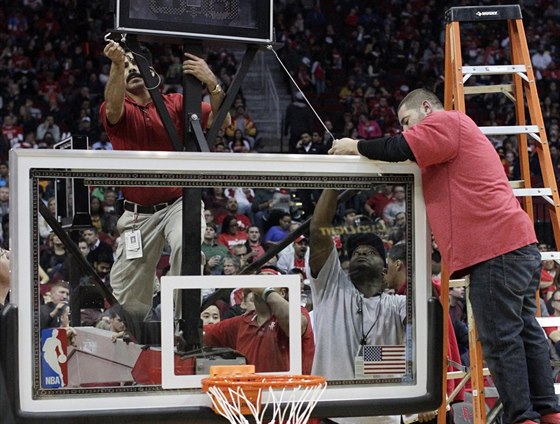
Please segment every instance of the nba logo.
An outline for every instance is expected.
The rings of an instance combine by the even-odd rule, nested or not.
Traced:
[[[49,328],[41,331],[41,384],[42,388],[59,388],[64,387],[68,384],[67,371],[67,337],[65,329]]]

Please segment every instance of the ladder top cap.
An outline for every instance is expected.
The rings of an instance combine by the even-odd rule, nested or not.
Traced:
[[[514,5],[479,6],[471,6],[453,7],[447,10],[445,14],[446,22],[463,21],[471,22],[482,21],[494,21],[503,20],[522,19],[522,15],[520,5]]]

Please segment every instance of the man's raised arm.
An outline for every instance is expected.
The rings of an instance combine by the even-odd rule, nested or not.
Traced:
[[[327,230],[331,225],[336,212],[338,191],[330,189],[324,189],[316,205],[310,224],[310,265],[312,277],[316,277],[324,265],[332,251],[334,245],[332,238]]]

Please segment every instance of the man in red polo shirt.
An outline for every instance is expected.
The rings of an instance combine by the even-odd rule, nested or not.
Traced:
[[[249,311],[242,315],[227,319],[215,324],[206,325],[204,328],[203,345],[213,347],[228,347],[236,350],[245,356],[249,364],[254,364],[256,372],[277,372],[289,370],[289,313],[288,290],[284,288],[252,288],[255,310]],[[310,374],[315,350],[315,346],[310,317],[306,309],[301,307],[301,316],[302,370],[303,374]],[[259,274],[264,275],[280,275],[278,268],[267,266],[262,268]]]
[[[117,225],[121,238],[117,250],[117,257],[111,272],[111,283],[115,297],[124,306],[135,303],[135,308],[145,306],[147,312],[152,303],[153,287],[156,276],[156,267],[161,255],[165,241],[169,243],[171,250],[169,275],[179,275],[182,261],[182,189],[178,187],[123,187],[124,203],[124,212]],[[105,90],[105,99],[100,109],[101,120],[115,150],[154,151],[175,151],[173,147],[132,54],[114,41],[109,41],[103,52],[112,62],[109,78]],[[202,102],[202,129],[208,128],[221,105],[224,95],[216,77],[203,59],[186,52],[182,71],[197,78],[206,85],[210,96],[210,104]],[[162,95],[163,101],[180,137],[183,137],[183,95],[176,93]],[[141,52],[151,64],[151,54],[146,48]],[[205,218],[201,215],[201,235],[205,230]],[[229,114],[222,125],[227,126],[230,120]]]

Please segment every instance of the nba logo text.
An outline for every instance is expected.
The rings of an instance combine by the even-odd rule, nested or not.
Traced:
[[[61,388],[66,386],[68,382],[67,351],[67,335],[65,329],[49,328],[41,331],[41,386],[46,389],[55,388]]]

